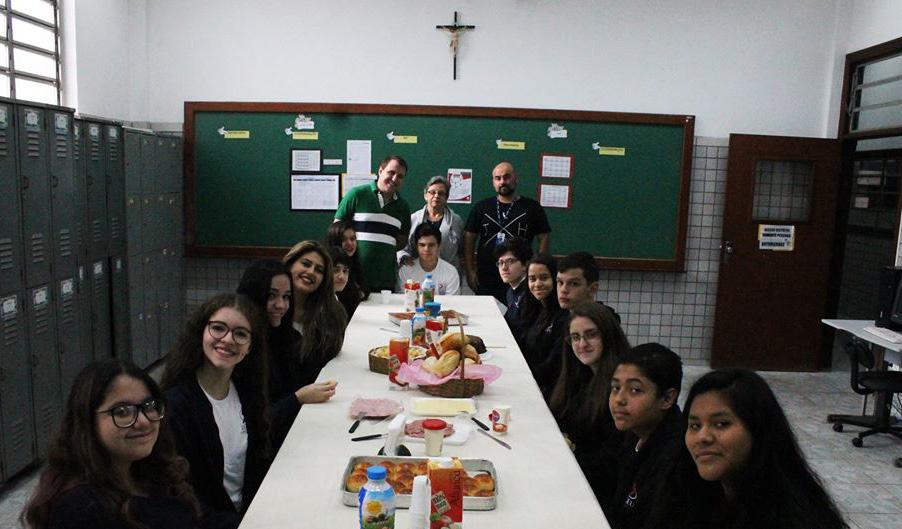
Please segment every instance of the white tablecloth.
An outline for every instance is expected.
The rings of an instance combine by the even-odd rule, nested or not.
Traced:
[[[464,524],[467,529],[508,527],[515,528],[609,528],[608,523],[547,408],[525,362],[492,297],[439,296],[444,309],[455,309],[470,316],[466,333],[481,336],[493,357],[489,362],[502,367],[505,373],[477,398],[477,417],[487,424],[487,413],[494,404],[512,405],[510,432],[502,438],[514,447],[510,451],[474,431],[464,446],[445,446],[443,455],[492,460],[498,473],[498,506],[492,511],[465,511]],[[342,353],[325,367],[318,380],[338,380],[337,394],[328,403],[304,405],[242,523],[241,528],[358,528],[357,511],[341,503],[342,473],[351,456],[375,455],[384,441],[351,442],[349,408],[356,396],[399,399],[409,410],[408,399],[428,396],[418,390],[395,390],[385,376],[369,372],[367,352],[375,346],[385,345],[398,327],[388,321],[387,312],[401,310],[401,295],[393,295],[389,305],[380,305],[377,293],[372,300],[360,305],[347,331]],[[353,436],[386,432],[388,422],[363,421]],[[408,526],[408,510],[399,508],[395,526],[402,529]],[[421,443],[407,443],[414,456],[422,456],[424,448]]]

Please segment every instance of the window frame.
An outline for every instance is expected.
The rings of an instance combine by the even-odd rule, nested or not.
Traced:
[[[846,55],[840,106],[840,116],[837,137],[842,140],[849,140],[897,136],[902,135],[902,126],[862,130],[858,131],[850,131],[852,96],[856,86],[855,77],[859,71],[859,67],[866,64],[893,57],[902,53],[902,37],[876,45]]]
[[[58,0],[42,0],[51,5],[53,12],[53,23],[12,9],[13,0],[0,0],[0,15],[6,16],[6,34],[0,37],[0,44],[7,46],[8,66],[0,66],[0,72],[8,77],[9,87],[9,99],[19,99],[16,90],[16,80],[21,79],[54,86],[56,94],[56,102],[51,104],[61,105],[62,96],[61,69],[60,13]],[[22,21],[39,26],[52,32],[54,37],[54,47],[53,51],[40,47],[17,41],[13,32],[13,18]],[[28,51],[53,60],[55,67],[55,77],[49,77],[16,69],[14,57],[16,49]],[[37,101],[42,104],[48,101]]]

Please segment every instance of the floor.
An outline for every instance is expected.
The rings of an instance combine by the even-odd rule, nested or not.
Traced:
[[[827,413],[860,414],[862,399],[850,391],[848,373],[839,371],[826,373],[762,373],[777,395],[785,410],[811,465],[820,475],[840,508],[844,513],[851,529],[902,529],[902,469],[893,466],[893,459],[902,456],[902,441],[887,435],[868,437],[863,448],[854,448],[851,444],[853,428],[848,428],[842,433],[837,433],[824,421]],[[37,472],[33,471],[7,484],[0,492],[0,528],[18,528],[18,516],[37,480]],[[705,367],[685,366],[684,393],[692,382],[707,371]]]

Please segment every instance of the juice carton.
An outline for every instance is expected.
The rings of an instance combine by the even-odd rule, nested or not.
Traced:
[[[430,529],[461,529],[463,512],[463,482],[466,472],[458,458],[432,458],[428,461],[427,472],[432,490],[430,514]]]

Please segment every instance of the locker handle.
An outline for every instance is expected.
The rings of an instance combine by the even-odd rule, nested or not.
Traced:
[[[24,189],[28,189],[30,185],[30,181],[28,176],[23,174],[22,177],[22,188]]]
[[[54,175],[55,176],[51,176],[51,186],[54,187],[58,187],[59,183],[59,179],[58,177]]]

